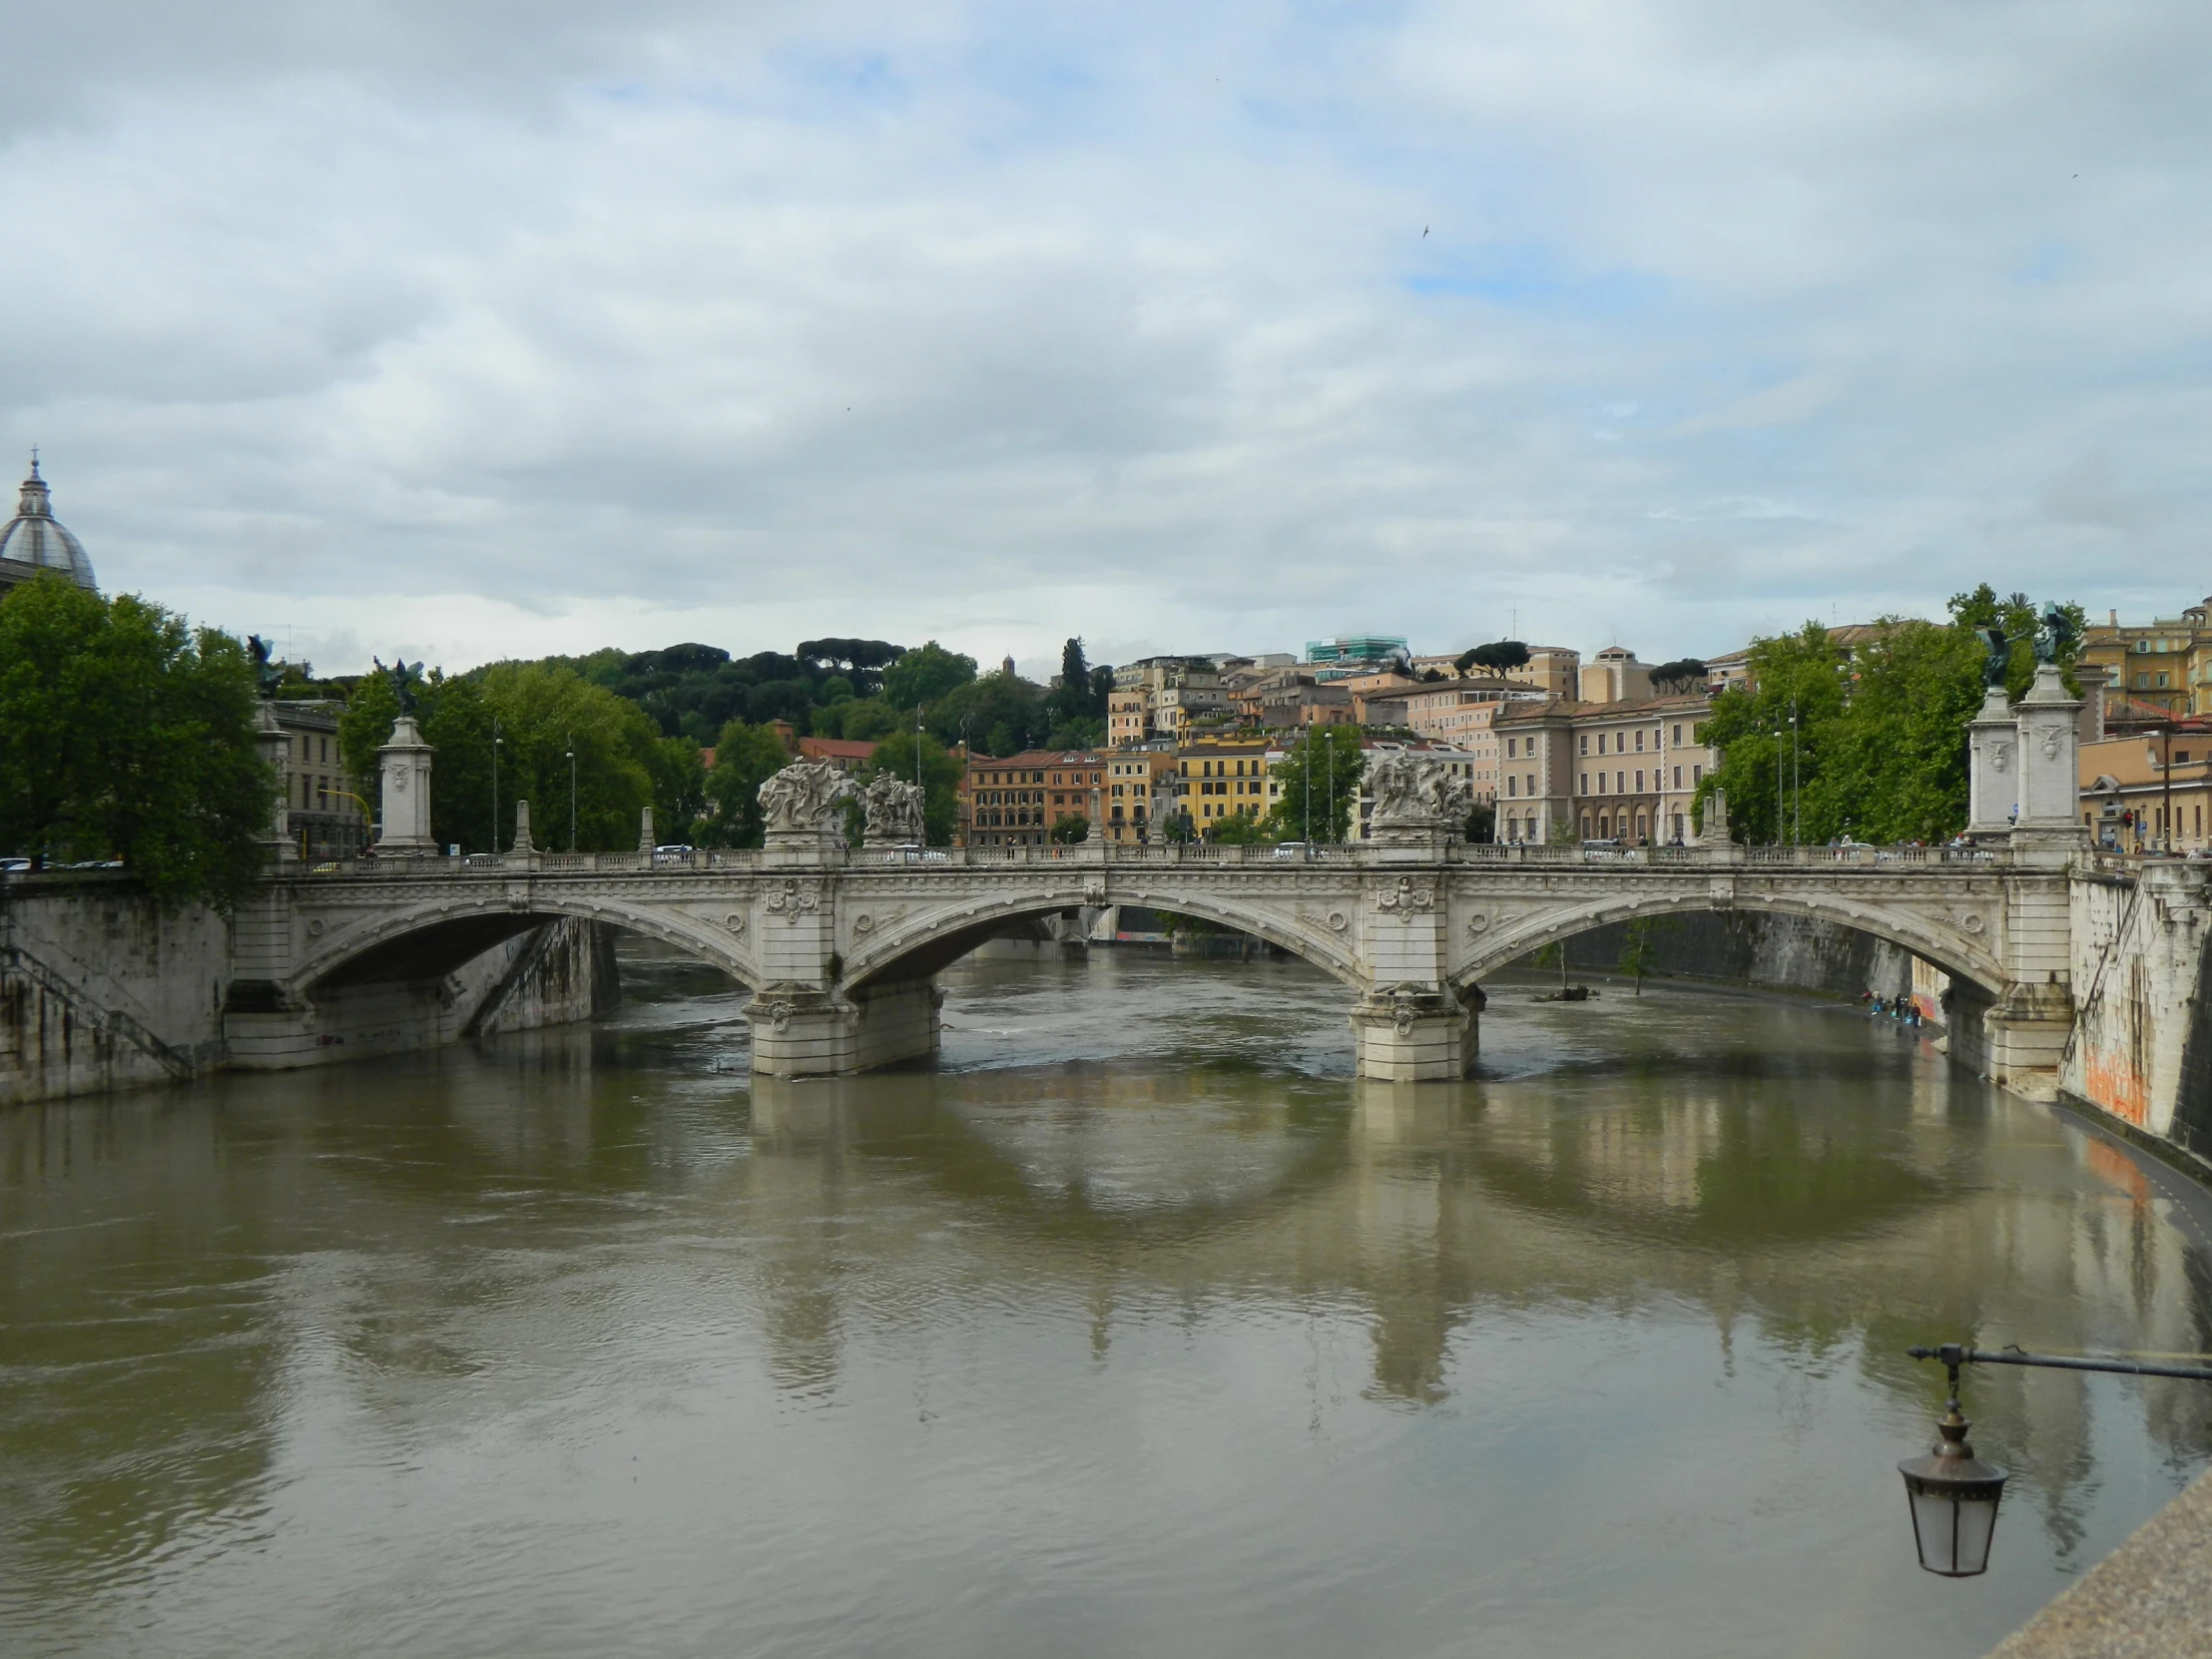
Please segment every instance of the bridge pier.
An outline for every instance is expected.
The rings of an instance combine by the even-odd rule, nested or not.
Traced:
[[[1378,990],[1361,999],[1350,1017],[1355,1036],[1357,1074],[1364,1079],[1397,1083],[1456,1080],[1465,1076],[1476,1056],[1482,992],[1470,985],[1460,993],[1417,984],[1402,984]]]
[[[843,1075],[934,1056],[939,1046],[940,1010],[944,994],[931,977],[844,989],[790,983],[764,985],[750,1004],[753,1072],[784,1078]]]

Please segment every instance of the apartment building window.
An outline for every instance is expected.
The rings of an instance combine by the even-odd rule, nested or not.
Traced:
[[[1518,793],[1517,784],[1517,778],[1509,775],[1507,781],[1509,798],[1517,797]]]
[[[1635,734],[1635,750],[1643,753],[1645,746],[1645,735],[1640,728]]]
[[[1625,770],[1614,774],[1615,780],[1615,793],[1625,795],[1627,791],[1626,776]]]
[[[1526,786],[1525,794],[1531,798],[1537,796],[1536,775],[1531,774],[1526,777]]]
[[[1682,780],[1682,768],[1679,764],[1673,767],[1673,788],[1678,791],[1683,787]]]
[[[1508,738],[1506,744],[1506,753],[1508,758],[1517,758],[1517,738]]]
[[[1578,794],[1589,795],[1589,775],[1586,771],[1579,774],[1579,787]]]
[[[2165,690],[2169,684],[2169,673],[2161,672],[2156,675],[2156,688]]]
[[[1635,774],[1636,788],[1636,793],[1641,794],[1645,792],[1645,773],[1643,769],[1638,769]]]
[[[1588,756],[1590,752],[1590,742],[1588,734],[1583,734],[1579,740],[1579,753],[1583,756]]]
[[[1681,723],[1676,723],[1673,728],[1672,741],[1677,747],[1683,743],[1683,728]]]
[[[1691,778],[1693,788],[1702,782],[1702,764],[1692,763]]]

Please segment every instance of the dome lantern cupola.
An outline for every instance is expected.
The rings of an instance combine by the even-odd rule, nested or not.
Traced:
[[[0,590],[30,579],[44,569],[64,574],[88,590],[96,587],[93,569],[80,541],[52,516],[48,483],[41,476],[37,450],[33,447],[30,474],[22,483],[17,515],[0,530]]]

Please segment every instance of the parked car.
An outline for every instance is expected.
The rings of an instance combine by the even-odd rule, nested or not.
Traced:
[[[687,865],[693,863],[696,849],[689,844],[668,844],[654,847],[650,861],[655,865]]]
[[[26,856],[11,856],[0,859],[0,872],[10,873],[15,872],[27,872],[33,868],[33,860]]]
[[[1308,855],[1308,843],[1301,841],[1284,841],[1276,844],[1271,855],[1280,859],[1305,859]]]

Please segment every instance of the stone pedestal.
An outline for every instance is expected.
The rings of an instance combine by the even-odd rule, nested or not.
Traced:
[[[2019,782],[2017,830],[2062,836],[2068,840],[2086,840],[2087,832],[2079,813],[2078,740],[2081,703],[2067,695],[2057,665],[2044,663],[2037,666],[2034,684],[2014,712],[2018,731]]]
[[[765,985],[750,1004],[753,1071],[781,1078],[841,1075],[934,1056],[938,1046],[942,993],[929,978],[860,987],[850,991],[787,983]]]
[[[1969,807],[1968,832],[1977,835],[2002,834],[2011,829],[2013,815],[2019,804],[2018,727],[2001,687],[1989,687],[1977,716],[1969,724]]]
[[[291,737],[280,728],[270,705],[266,701],[258,706],[256,740],[259,758],[276,773],[271,818],[264,839],[271,859],[279,864],[296,859],[299,853],[288,827],[288,807],[291,791]]]
[[[423,742],[413,716],[403,714],[396,720],[390,741],[379,748],[382,826],[375,850],[385,853],[430,853],[439,849],[432,833],[430,792],[432,747]]]
[[[652,806],[647,806],[641,810],[641,831],[637,849],[642,853],[650,854],[658,844],[656,839]]]
[[[2027,1098],[2048,1101],[2058,1096],[2061,1063],[2074,1016],[2070,993],[2065,984],[2015,984],[1994,1000],[1978,986],[1955,980],[1945,998],[1949,1057],[1993,1082]]]
[[[532,839],[529,812],[529,803],[525,800],[518,800],[515,805],[515,833],[509,857],[525,862],[532,868],[538,867],[538,856]]]
[[[782,868],[816,867],[825,868],[843,864],[848,861],[849,848],[841,833],[830,830],[773,832],[766,836],[760,862],[763,867]]]
[[[1478,1049],[1477,1002],[1470,1007],[1449,991],[1430,986],[1400,985],[1380,989],[1362,1000],[1350,1015],[1355,1037],[1358,1076],[1362,1078],[1401,1083],[1457,1080],[1466,1076]]]

